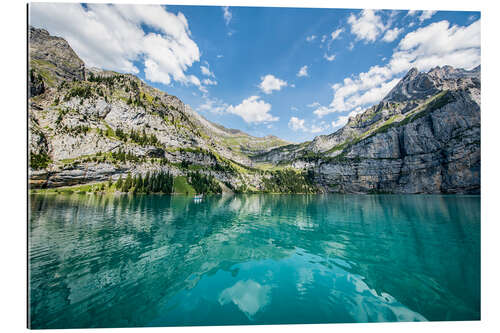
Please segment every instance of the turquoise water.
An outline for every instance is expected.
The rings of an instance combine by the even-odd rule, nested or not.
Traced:
[[[200,325],[356,322],[446,320],[480,320],[480,200],[479,196],[305,195],[245,195],[209,197],[198,203],[185,196],[153,196],[43,195],[30,195],[29,246],[29,302],[30,322],[33,328],[59,328]]]

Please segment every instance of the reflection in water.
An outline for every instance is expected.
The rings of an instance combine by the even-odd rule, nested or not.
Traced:
[[[233,286],[223,290],[219,298],[219,303],[222,305],[232,301],[240,310],[246,314],[249,319],[254,315],[269,302],[269,296],[270,286],[263,286],[252,280],[242,281],[240,280]]]
[[[180,196],[163,196],[31,195],[30,200],[29,251],[30,287],[30,319],[33,328],[107,327],[271,323],[301,323],[435,320],[476,320],[480,318],[480,270],[479,261],[480,197],[443,196],[261,195],[212,196],[195,203],[191,198]]]

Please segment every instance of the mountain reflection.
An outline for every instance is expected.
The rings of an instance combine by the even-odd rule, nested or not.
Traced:
[[[479,320],[479,226],[480,222],[479,197],[431,196],[281,195],[244,195],[207,197],[200,204],[185,196],[163,196],[31,195],[30,200],[29,249],[31,323],[34,328],[105,327],[220,324],[421,320]],[[299,312],[302,306],[309,308]]]

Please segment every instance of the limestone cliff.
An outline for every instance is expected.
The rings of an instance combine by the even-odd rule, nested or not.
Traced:
[[[480,193],[480,67],[467,71],[446,66],[434,68],[427,73],[421,73],[414,68],[397,84],[381,102],[349,120],[345,126],[332,134],[317,137],[311,142],[277,148],[255,157],[256,161],[280,164],[286,161],[296,167],[306,168],[314,172],[316,183],[328,192],[371,193]]]

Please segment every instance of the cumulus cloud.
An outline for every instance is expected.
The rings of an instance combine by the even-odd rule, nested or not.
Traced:
[[[348,19],[348,23],[350,24],[351,28],[351,32],[355,35],[357,40],[363,40],[366,42],[374,42],[380,34],[381,34],[386,30],[386,26],[384,25],[380,16],[376,14],[376,11],[367,9],[364,10],[358,15],[351,14]]]
[[[32,3],[30,7],[30,25],[47,29],[51,34],[65,38],[76,52],[88,66],[137,74],[139,70],[134,63],[143,62],[146,79],[153,82],[168,84],[173,80],[185,84],[199,84],[199,80],[192,75],[187,75],[186,71],[201,58],[197,44],[191,39],[191,35],[186,17],[180,11],[176,14],[167,11],[164,7],[153,5],[123,5],[89,4],[85,7],[75,3]],[[142,26],[149,26],[155,32],[146,32]]]
[[[419,21],[422,22],[426,20],[431,18],[437,11],[433,10],[426,10],[428,11],[423,11],[421,15],[419,17]]]
[[[305,121],[304,119],[300,119],[297,117],[294,116],[290,118],[288,125],[291,129],[295,131],[300,130],[306,131],[307,130],[305,126],[304,125]]]
[[[393,42],[400,34],[403,30],[403,29],[395,27],[395,28],[387,30],[385,33],[383,38],[382,39],[383,41],[388,42]]]
[[[245,122],[250,123],[263,123],[267,122],[278,121],[279,117],[272,116],[269,112],[271,109],[271,104],[264,102],[266,101],[261,100],[259,96],[252,96],[242,101],[239,105],[235,106],[231,105],[227,108],[227,112],[240,116]]]
[[[227,27],[229,25],[232,19],[232,15],[231,11],[230,11],[228,6],[224,6],[226,7],[222,7],[223,15],[224,20]]]
[[[264,93],[268,94],[272,93],[273,90],[281,90],[281,88],[287,86],[287,82],[276,77],[270,74],[267,75],[261,78],[261,82],[259,86],[259,87]]]
[[[372,66],[367,72],[363,72],[353,77],[347,77],[341,82],[333,85],[333,99],[329,106],[318,107],[314,112],[319,118],[328,114],[338,112],[351,112],[379,101],[396,85],[402,75],[412,67],[417,67],[420,71],[425,71],[437,66],[450,65],[456,67],[470,69],[480,64],[480,19],[467,26],[450,25],[449,21],[440,21],[418,29],[405,35],[398,44],[387,65],[383,66]],[[346,118],[339,118],[336,122],[347,121]]]
[[[297,73],[297,77],[304,77],[308,76],[308,67],[309,66],[305,65],[304,66],[300,68],[299,72]]]

